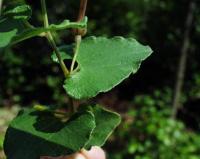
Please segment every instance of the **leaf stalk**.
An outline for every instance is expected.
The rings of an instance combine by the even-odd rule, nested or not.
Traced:
[[[63,72],[65,77],[68,77],[69,75],[69,71],[66,66],[64,62],[61,57],[60,52],[59,54],[59,49],[57,48],[56,43],[50,31],[49,30],[46,34],[47,40],[48,38],[49,43],[53,49],[54,50],[59,62],[61,68]],[[46,4],[46,0],[41,0],[42,12],[44,23],[44,27],[47,28],[49,27],[48,15],[47,13]]]

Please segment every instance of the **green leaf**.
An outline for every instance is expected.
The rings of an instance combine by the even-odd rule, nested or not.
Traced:
[[[26,5],[27,6],[20,6],[5,12],[3,17],[0,20],[0,35],[1,39],[0,44],[0,49],[6,47],[6,46],[15,44],[27,39],[37,36],[40,36],[42,33],[52,31],[56,31],[65,29],[76,28],[85,28],[87,25],[88,20],[86,16],[81,22],[70,22],[69,20],[65,20],[59,24],[54,24],[48,25],[50,26],[46,28],[42,27],[37,27],[37,28],[30,25],[27,20],[30,17],[31,13],[30,7]]]
[[[120,124],[121,120],[121,119],[120,115],[116,113],[105,109],[98,105],[96,105],[88,109],[94,114],[95,118],[95,120],[96,126],[91,135],[91,137],[86,146],[85,147],[85,148],[89,148],[92,146],[103,146],[108,138],[112,133],[116,127]]]
[[[26,27],[24,23],[25,19],[28,18],[31,13],[24,12],[19,12],[19,14],[17,13],[15,14],[13,13],[17,11],[15,10],[20,10],[15,8],[10,10],[9,10],[5,12],[3,17],[0,18],[0,38],[1,36],[0,45],[0,49],[5,47],[9,45],[14,37],[21,33]],[[30,10],[28,11],[30,12]]]
[[[58,48],[59,50],[59,52],[61,56],[62,60],[71,59],[73,58],[73,51],[74,45],[65,45],[63,46],[62,46]],[[55,51],[54,51],[51,57],[54,62],[59,63],[59,61],[56,55]]]
[[[14,37],[12,41],[12,44],[15,44],[27,39],[37,36],[40,36],[42,33],[52,31],[57,31],[66,29],[77,28],[85,28],[87,25],[87,17],[85,17],[83,21],[79,22],[70,22],[69,20],[65,20],[59,24],[52,24],[48,26],[50,27],[45,28],[41,27],[35,28],[36,27],[29,28],[25,30],[19,34]]]
[[[4,149],[8,159],[38,159],[42,156],[56,156],[65,155],[71,153],[76,152],[83,148],[90,137],[92,131],[95,127],[94,117],[91,112],[87,112],[77,113],[73,116],[67,121],[64,121],[49,112],[40,111],[36,111],[33,109],[27,110],[22,110],[19,114],[11,123],[7,131],[4,144]]]
[[[125,79],[129,77],[131,73],[136,73],[140,66],[141,62],[147,58],[152,52],[150,47],[139,44],[136,40],[131,38],[127,39],[121,37],[117,37],[110,39],[105,38],[101,37],[95,38],[97,37],[90,37],[83,40],[80,46],[79,52],[76,59],[79,65],[79,71],[71,75],[65,82],[64,87],[67,93],[72,97],[77,99],[90,98],[95,96],[101,92],[106,92],[110,90],[121,82]]]
[[[3,16],[6,17],[12,17],[14,19],[23,19],[27,20],[31,17],[32,13],[31,7],[28,5],[20,5],[18,6],[17,6],[13,8],[8,8],[4,11]]]

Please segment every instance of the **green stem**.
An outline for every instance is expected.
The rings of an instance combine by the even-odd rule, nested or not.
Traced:
[[[60,52],[59,54],[59,49],[58,49],[51,33],[49,32],[47,32],[47,38],[50,44],[54,50],[59,62],[61,68],[63,72],[65,77],[68,77],[69,75],[69,71],[66,66],[64,62],[61,57]]]
[[[34,29],[34,26],[30,24],[27,20],[23,20],[24,25],[28,28],[30,29]]]
[[[50,31],[48,32],[47,32],[46,36],[51,46],[55,52],[55,53],[57,57],[62,70],[66,78],[67,77],[69,76],[69,71],[66,66],[60,55],[59,50],[56,45],[56,43]],[[44,22],[44,27],[47,28],[49,27],[48,16],[46,6],[46,2],[45,0],[41,0],[42,11]]]
[[[1,14],[3,2],[3,0],[0,0],[0,16]]]
[[[44,23],[44,27],[47,28],[49,26],[48,17],[46,6],[46,0],[41,0],[42,11]]]
[[[74,54],[71,66],[70,70],[70,74],[74,69],[74,68],[76,60],[79,50],[82,38],[81,35],[77,35],[75,38],[75,45]]]

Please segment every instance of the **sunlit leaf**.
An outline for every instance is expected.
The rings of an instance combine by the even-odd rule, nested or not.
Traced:
[[[90,37],[83,40],[80,46],[80,49],[76,59],[79,65],[79,70],[75,73],[73,73],[70,77],[66,79],[64,86],[67,93],[72,97],[77,99],[88,98],[96,96],[99,92],[106,92],[110,90],[132,74],[136,73],[140,66],[141,62],[147,58],[152,52],[151,48],[147,46],[143,46],[134,39],[130,38],[131,39],[126,39],[121,37],[117,37],[110,39],[105,38],[101,37],[95,38],[97,37]]]

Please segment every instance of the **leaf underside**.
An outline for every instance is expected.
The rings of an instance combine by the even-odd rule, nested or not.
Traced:
[[[131,73],[136,73],[140,66],[141,62],[147,58],[152,52],[151,48],[147,46],[143,46],[134,39],[130,38],[131,39],[127,39],[120,37],[115,37],[111,39],[106,38],[102,37],[90,37],[83,40],[80,46],[79,52],[76,59],[78,63],[79,67],[78,71],[74,73],[68,78],[67,78],[65,82],[64,87],[67,93],[72,97],[76,99],[80,99],[89,98],[96,96],[99,92],[107,92],[120,83],[125,79],[129,77]]]

